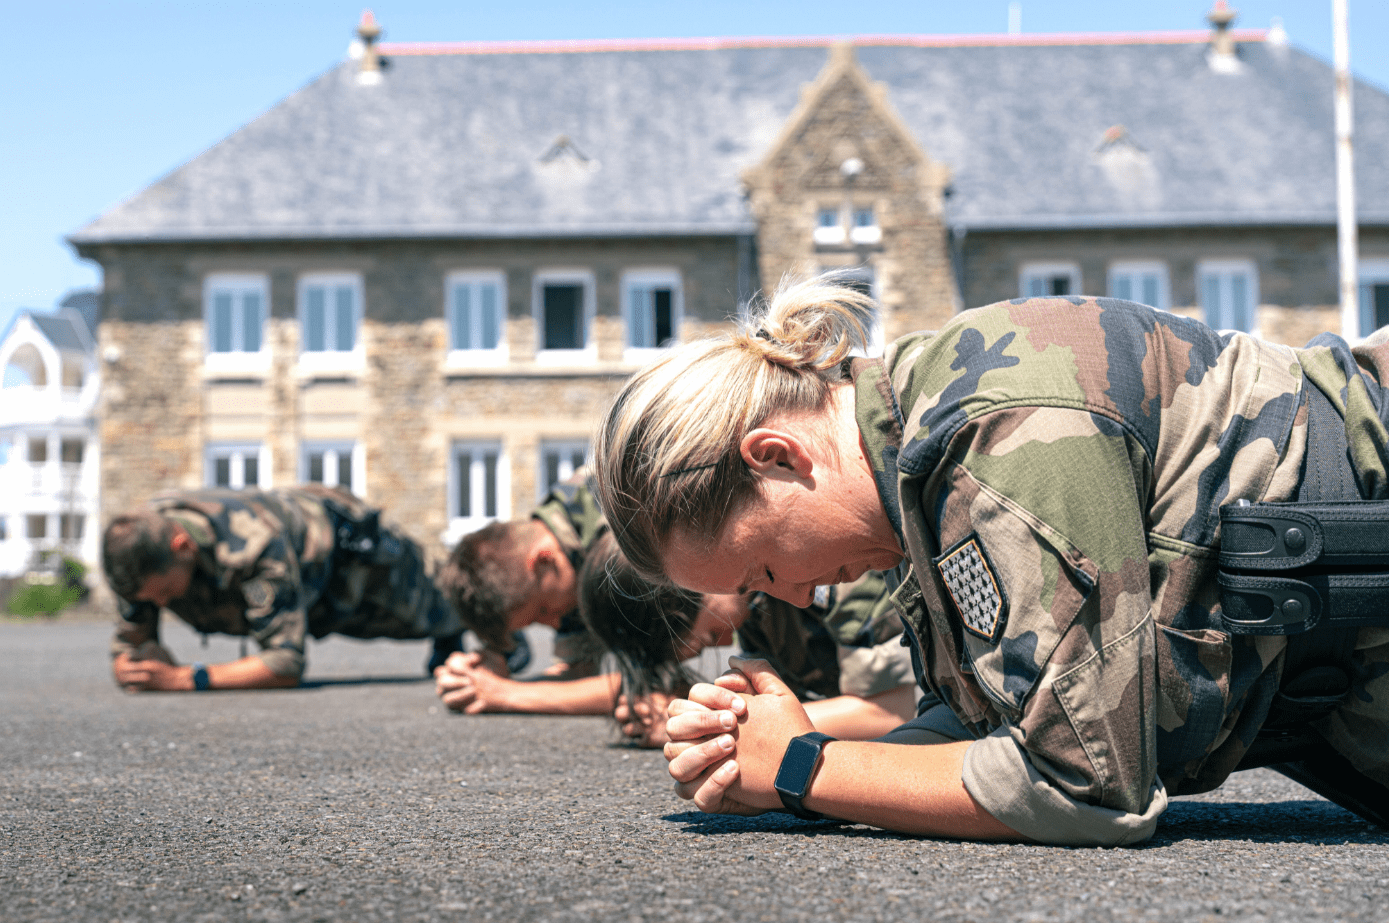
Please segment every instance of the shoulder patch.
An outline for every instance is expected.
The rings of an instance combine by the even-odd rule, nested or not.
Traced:
[[[996,642],[1002,634],[1007,618],[1007,601],[1005,592],[976,532],[972,533],[933,561],[961,617],[964,628],[973,634],[991,643]]]

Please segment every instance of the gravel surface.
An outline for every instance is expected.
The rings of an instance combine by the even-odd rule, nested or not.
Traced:
[[[882,920],[1389,920],[1389,836],[1291,782],[1264,770],[1238,775],[1216,794],[1176,800],[1152,841],[1139,849],[1099,850],[958,844],[772,815],[749,819],[701,816],[674,797],[659,754],[622,747],[605,719],[448,715],[421,674],[426,645],[331,639],[311,647],[308,683],[298,691],[126,696],[109,681],[104,624],[0,624],[7,667],[0,679],[0,921],[13,921],[675,920],[679,921]],[[181,659],[226,660],[238,654],[236,642],[218,638],[203,652],[190,632],[173,631],[170,644]]]

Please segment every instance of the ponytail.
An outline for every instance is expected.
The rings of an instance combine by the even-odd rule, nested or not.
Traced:
[[[818,412],[826,406],[834,384],[844,380],[843,363],[855,348],[864,348],[875,305],[870,297],[828,275],[796,283],[786,283],[733,334],[684,345],[631,377],[609,407],[595,439],[594,464],[600,503],[617,540],[632,565],[650,580],[667,581],[661,554],[676,528],[697,539],[711,539],[719,533],[730,514],[757,491],[757,481],[740,456],[742,437],[776,415]]]

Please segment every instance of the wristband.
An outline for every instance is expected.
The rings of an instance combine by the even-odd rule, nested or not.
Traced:
[[[192,664],[192,675],[195,691],[206,691],[210,689],[210,683],[208,671],[206,665],[200,662],[196,662]]]
[[[787,811],[798,817],[809,820],[823,820],[823,815],[805,808],[802,803],[820,759],[825,744],[837,739],[819,732],[810,732],[794,738],[789,742],[774,782],[774,787]]]

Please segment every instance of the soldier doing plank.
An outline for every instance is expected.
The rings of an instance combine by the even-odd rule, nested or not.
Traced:
[[[305,666],[305,638],[333,633],[362,638],[436,638],[435,659],[458,649],[462,628],[457,615],[428,575],[421,550],[412,540],[379,522],[379,513],[345,490],[311,485],[279,490],[206,490],[173,492],[153,498],[146,507],[119,516],[106,528],[102,562],[110,585],[119,598],[119,623],[112,647],[115,680],[129,690],[187,691],[226,688],[266,688],[298,685]],[[158,638],[160,607],[167,608],[198,631],[254,637],[262,649],[258,654],[223,664],[177,666]]]
[[[463,537],[453,549],[438,580],[459,613],[465,627],[475,632],[485,645],[484,651],[454,654],[435,671],[437,692],[448,708],[462,713],[505,712],[568,714],[609,714],[618,696],[619,676],[598,673],[602,647],[586,629],[578,611],[578,575],[593,544],[608,531],[583,472],[555,487],[545,501],[526,519],[494,523]],[[521,629],[534,623],[556,628],[555,663],[535,681],[516,681],[509,676],[529,663],[530,653]]]
[[[680,793],[706,811],[748,814],[780,809],[938,836],[1077,844],[1132,844],[1150,836],[1171,795],[1208,791],[1282,739],[1307,741],[1275,766],[1373,821],[1389,820],[1389,634],[1379,575],[1337,591],[1337,573],[1310,578],[1269,611],[1249,602],[1262,589],[1299,583],[1225,571],[1273,550],[1296,565],[1340,547],[1344,563],[1385,567],[1385,520],[1305,515],[1300,528],[1222,546],[1223,517],[1328,496],[1320,482],[1341,479],[1371,516],[1388,494],[1389,328],[1353,348],[1328,335],[1304,350],[1284,347],[1127,302],[1079,297],[1023,299],[960,313],[938,332],[901,337],[878,359],[851,359],[851,348],[864,342],[870,299],[821,279],[784,288],[751,327],[730,337],[684,346],[629,379],[600,426],[594,454],[599,499],[624,553],[646,577],[705,593],[763,592],[805,606],[816,586],[850,581],[869,569],[895,570],[895,594],[929,706],[915,721],[875,742],[839,741],[815,734],[802,706],[765,663],[754,660],[671,705],[666,754]],[[1321,633],[1308,616],[1341,627],[1347,646],[1310,671],[1298,667]],[[1315,684],[1335,673],[1345,681],[1336,689]]]

